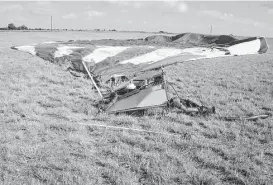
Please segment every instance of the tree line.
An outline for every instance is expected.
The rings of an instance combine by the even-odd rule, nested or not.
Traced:
[[[9,23],[7,27],[1,28],[0,29],[1,30],[28,30],[28,27],[24,25],[18,26],[18,27],[14,25],[16,24],[10,23]]]
[[[7,27],[4,27],[0,28],[0,30],[51,30],[49,29],[36,28],[34,29],[28,28],[27,26],[23,25],[16,27],[18,26],[14,26],[16,25],[12,23],[9,23]],[[92,31],[118,31],[115,29],[108,29],[110,30],[102,29],[95,29]],[[88,31],[88,29],[70,29],[72,31]],[[65,30],[67,31],[68,29],[53,29],[56,30]]]
[[[7,27],[3,27],[1,28],[0,26],[0,30],[49,30],[51,29],[36,28],[34,29],[26,27],[28,26],[22,25],[17,27],[14,23],[9,23]],[[68,31],[66,30],[75,31],[92,31],[89,29],[56,29],[56,28],[53,30],[63,30]],[[93,29],[93,31],[99,32],[104,31],[118,31],[115,29]],[[169,33],[164,31],[163,31],[159,31],[159,33]],[[146,32],[144,31],[139,31],[142,32]]]

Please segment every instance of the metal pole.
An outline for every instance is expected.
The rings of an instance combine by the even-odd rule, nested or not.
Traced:
[[[161,65],[162,75],[164,87],[166,95],[167,100],[169,101],[169,96],[168,96],[166,82],[164,69],[162,63]]]
[[[51,17],[51,33],[52,31],[52,15]]]
[[[210,35],[212,34],[212,26],[211,24]]]
[[[87,72],[93,83],[99,94],[101,98],[102,100],[103,98],[103,97],[97,85],[94,80],[87,67],[84,61],[82,61],[83,64],[85,69]]]

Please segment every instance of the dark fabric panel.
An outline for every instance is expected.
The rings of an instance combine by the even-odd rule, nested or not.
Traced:
[[[263,37],[261,37],[259,38],[261,43],[260,50],[257,52],[261,54],[263,53],[266,53],[269,48],[267,44],[266,39]]]

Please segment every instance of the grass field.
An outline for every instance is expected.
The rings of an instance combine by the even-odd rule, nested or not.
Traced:
[[[198,101],[210,106],[215,105],[217,114],[207,117],[192,117],[182,114],[170,113],[164,116],[158,114],[140,117],[132,117],[124,115],[117,116],[101,114],[96,115],[96,110],[93,105],[98,96],[92,88],[90,80],[81,77],[76,78],[63,68],[26,53],[1,47],[0,55],[0,184],[177,184],[240,184],[263,184],[270,185],[273,181],[273,121],[272,117],[264,120],[252,121],[239,121],[229,122],[220,120],[219,117],[224,116],[256,114],[267,112],[273,113],[273,54],[270,50],[267,54],[231,57],[194,61],[170,66],[165,68],[168,80],[174,84],[180,96]],[[138,129],[157,132],[156,133],[125,130],[101,127],[104,125]],[[273,43],[270,39],[269,43],[273,48]]]
[[[144,38],[148,36],[155,35],[155,33],[135,32],[112,32],[104,31],[106,32],[84,31],[80,32],[74,31],[56,31],[52,32],[44,31],[37,31],[33,32],[27,31],[0,31],[0,48],[2,48],[8,46],[13,46],[26,45],[48,41],[58,41],[81,40],[88,40],[111,39],[135,39]]]

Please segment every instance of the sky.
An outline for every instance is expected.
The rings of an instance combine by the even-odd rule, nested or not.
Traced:
[[[0,27],[7,27],[8,23],[13,23],[18,26],[23,24],[30,28],[50,28],[50,16],[53,16],[53,28],[60,29],[111,29],[133,31],[147,31],[151,32],[164,31],[176,33],[193,32],[206,34],[210,33],[211,25],[213,34],[230,34],[244,36],[262,36],[273,37],[273,2],[267,1],[248,2],[246,1],[241,2],[229,1],[225,2],[221,1],[203,2],[205,1],[123,1],[113,1],[52,1],[29,1],[31,2],[15,1],[0,1]]]

